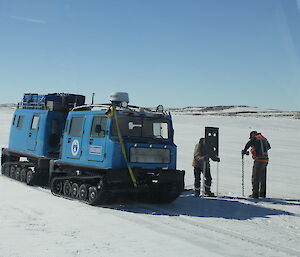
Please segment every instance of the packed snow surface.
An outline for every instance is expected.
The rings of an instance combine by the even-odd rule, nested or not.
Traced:
[[[45,257],[62,256],[71,257],[80,256],[84,257],[93,256],[102,257],[129,256],[133,257],[148,256],[196,257],[203,256],[279,256],[300,256],[300,166],[299,162],[300,146],[300,120],[286,117],[258,117],[199,115],[178,114],[174,113],[173,117],[175,133],[175,141],[178,147],[177,168],[186,170],[185,183],[187,189],[193,189],[193,170],[191,165],[194,146],[204,134],[204,126],[220,127],[220,164],[211,163],[213,182],[212,191],[220,193],[217,198],[194,198],[192,190],[186,190],[174,203],[162,205],[153,205],[128,201],[110,206],[94,207],[81,203],[53,196],[48,189],[28,186],[0,175],[0,257]],[[271,145],[267,184],[267,199],[257,200],[245,199],[241,197],[241,150],[248,139],[250,130],[258,130],[268,138]],[[13,112],[11,108],[0,108],[0,147],[8,146],[9,130]],[[245,195],[251,194],[251,176],[252,160],[248,155],[245,160]],[[217,184],[217,170],[219,175]]]

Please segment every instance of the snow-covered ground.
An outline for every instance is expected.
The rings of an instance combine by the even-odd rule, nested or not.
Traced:
[[[191,165],[194,146],[200,137],[204,136],[204,126],[220,127],[220,133],[219,198],[195,198],[192,191],[186,191],[173,203],[165,205],[151,205],[131,202],[102,207],[96,207],[52,196],[48,190],[37,187],[30,187],[0,175],[0,257],[13,257],[92,256],[102,257],[113,256],[167,256],[178,257],[187,256],[191,257],[208,256],[300,256],[300,166],[299,162],[300,146],[300,120],[291,118],[238,117],[234,116],[180,115],[175,113],[173,117],[175,129],[175,140],[178,147],[178,168],[186,170],[186,189],[193,187],[193,170]],[[250,130],[258,130],[268,138],[272,147],[270,151],[270,163],[268,169],[267,195],[270,199],[260,200],[245,200],[241,198],[241,150],[248,139]],[[9,129],[13,110],[3,107],[0,111],[0,146],[5,147],[8,143]],[[252,161],[248,155],[245,160],[245,194],[251,194],[250,180]],[[213,191],[216,191],[217,164],[212,162]]]

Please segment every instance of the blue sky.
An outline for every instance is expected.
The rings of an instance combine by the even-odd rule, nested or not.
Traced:
[[[247,105],[288,110],[300,110],[300,0],[150,0],[0,0],[0,83],[2,91],[0,95],[0,103],[16,102],[21,100],[23,92],[49,93],[58,92],[85,94],[90,102],[92,92],[96,93],[95,100],[99,103],[107,102],[109,94],[114,91],[125,91],[129,93],[131,104],[150,106],[161,104],[167,107],[226,105]]]

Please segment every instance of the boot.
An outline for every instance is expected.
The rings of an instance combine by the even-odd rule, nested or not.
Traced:
[[[252,194],[248,196],[250,197],[249,198],[257,199],[258,197],[258,195],[256,194]]]
[[[206,196],[213,197],[215,196],[215,194],[209,190],[206,190],[204,195]]]
[[[262,198],[266,198],[266,194],[264,193],[259,193],[259,197]]]
[[[201,196],[200,195],[200,190],[195,190],[194,196],[197,197]]]

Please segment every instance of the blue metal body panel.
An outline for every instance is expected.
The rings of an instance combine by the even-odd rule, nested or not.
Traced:
[[[124,158],[118,136],[112,136],[111,131],[112,127],[113,117],[107,117],[105,114],[105,110],[100,110],[94,111],[90,110],[88,111],[73,111],[69,113],[66,124],[68,124],[64,133],[61,157],[60,161],[74,165],[72,166],[81,165],[102,168],[127,168],[127,164]],[[135,137],[130,139],[123,137],[124,144],[129,165],[133,168],[150,169],[165,169],[176,170],[176,146],[173,141],[173,130],[171,116],[167,115],[149,114],[153,118],[162,118],[168,120],[170,127],[170,135],[168,139],[155,139],[139,138]],[[169,149],[170,153],[170,159],[169,163],[144,163],[130,162],[130,147],[152,148]],[[107,119],[105,130],[105,136],[96,138],[91,136],[92,121],[94,117],[106,117]],[[83,122],[82,132],[80,136],[74,136],[70,135],[70,124],[73,117],[82,118]],[[148,117],[146,113],[134,113],[138,117]],[[118,114],[126,115],[127,112],[119,111]]]
[[[58,154],[60,150],[59,139],[63,131],[66,118],[67,114],[62,112],[36,109],[16,109],[14,114],[10,132],[9,143],[9,149],[27,154],[39,156],[52,157]],[[20,122],[23,122],[22,127]]]

